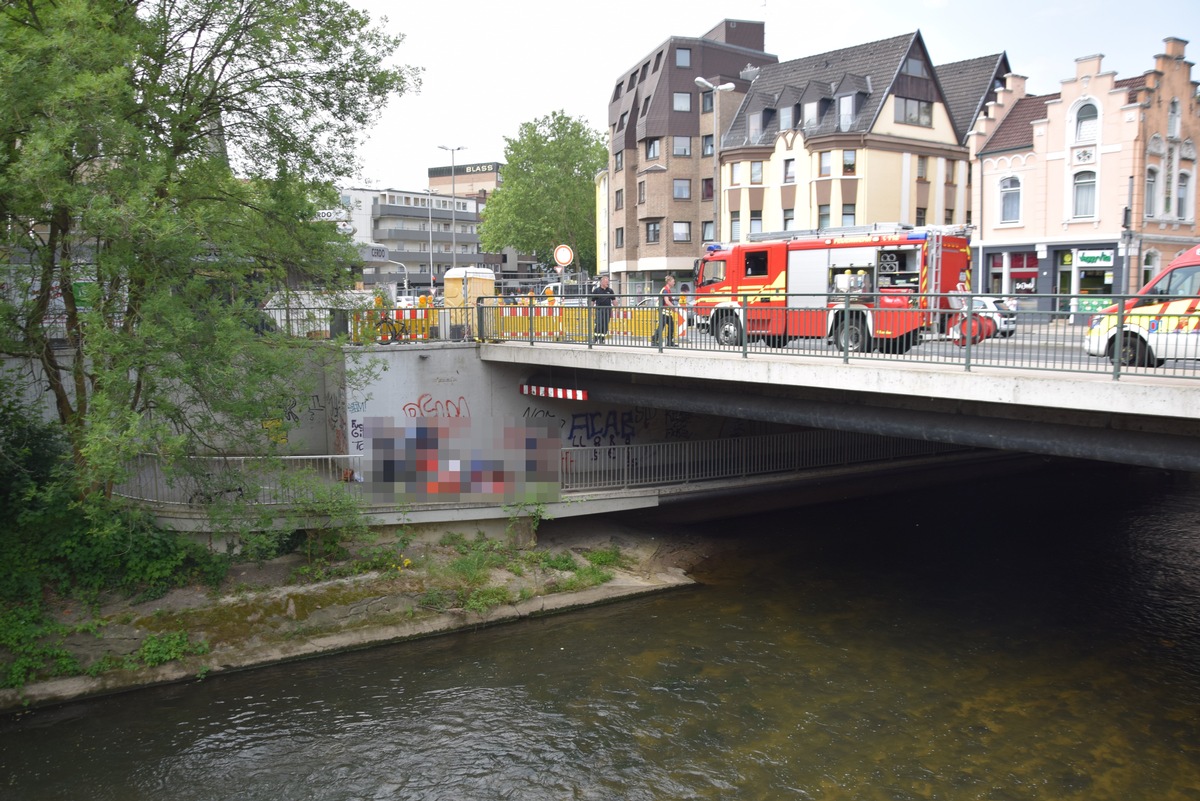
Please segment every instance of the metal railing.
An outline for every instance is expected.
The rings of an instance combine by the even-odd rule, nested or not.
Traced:
[[[314,501],[321,490],[340,484],[355,497],[361,497],[361,455],[324,455],[276,457],[218,456],[189,457],[183,465],[168,469],[159,456],[144,453],[128,464],[128,478],[114,486],[113,493],[130,499],[154,504],[191,506],[201,508],[225,502],[249,502],[255,504],[293,507]]]
[[[569,447],[562,450],[561,487],[565,491],[608,490],[685,484],[795,472],[812,469],[845,466],[969,450],[959,445],[829,430],[807,430],[779,435],[766,435],[728,439],[640,444],[605,447]]]
[[[846,363],[868,360],[950,364],[967,370],[979,366],[1110,374],[1115,379],[1127,374],[1200,378],[1200,298],[1180,299],[1168,314],[1148,315],[1136,307],[1126,311],[1123,302],[1134,296],[1040,295],[1012,299],[1012,309],[997,308],[993,296],[967,293],[930,294],[861,293],[833,298],[826,294],[765,293],[724,296],[716,307],[710,298],[683,295],[681,305],[664,318],[656,297],[618,296],[617,306],[608,314],[594,306],[528,305],[489,298],[477,309],[479,338],[491,341],[576,344],[698,351],[839,359]]]

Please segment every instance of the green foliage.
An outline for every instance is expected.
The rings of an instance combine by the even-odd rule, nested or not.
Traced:
[[[134,658],[135,662],[150,667],[154,667],[192,655],[202,655],[208,653],[210,649],[207,643],[203,641],[192,643],[188,633],[183,630],[149,635],[142,643]]]
[[[583,555],[586,560],[592,565],[598,567],[623,567],[630,563],[630,558],[626,556],[622,555],[618,547],[614,545],[608,548],[603,548],[586,551]]]
[[[203,476],[211,469],[187,456],[270,452],[285,429],[283,408],[311,388],[297,378],[314,375],[314,343],[297,342],[270,330],[259,307],[284,287],[346,287],[355,249],[313,219],[315,209],[338,202],[332,180],[353,174],[355,145],[388,97],[403,93],[418,82],[418,71],[385,65],[400,42],[342,0],[123,0],[7,3],[0,15],[0,352],[35,363],[41,370],[65,430],[79,494],[105,494],[121,480],[131,458],[149,452],[163,459],[172,476]],[[283,431],[263,427],[266,419],[284,419]]]
[[[589,564],[576,570],[574,574],[559,584],[558,589],[565,592],[573,592],[602,584],[610,581],[613,577],[612,573],[597,566]]]
[[[584,120],[569,117],[561,110],[547,116],[521,125],[517,138],[506,138],[505,164],[501,171],[502,184],[489,199],[483,214],[481,238],[484,249],[492,252],[511,246],[522,252],[537,254],[548,261],[556,244],[568,244],[574,249],[579,267],[594,274],[596,263],[596,218],[594,177],[607,163],[607,148],[603,134],[590,128]]]
[[[510,602],[510,595],[504,587],[485,587],[471,591],[464,604],[464,609],[482,614],[490,609]]]

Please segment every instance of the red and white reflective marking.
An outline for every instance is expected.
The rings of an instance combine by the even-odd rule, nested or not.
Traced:
[[[524,384],[520,386],[522,394],[537,397],[541,397],[572,400],[587,400],[587,391],[585,390],[538,386]]]

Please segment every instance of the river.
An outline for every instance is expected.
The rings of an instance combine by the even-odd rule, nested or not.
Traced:
[[[279,799],[956,799],[1134,800],[1200,799],[1200,476],[1073,464],[1040,472],[708,524],[733,549],[703,564],[694,588],[556,617],[314,660],[0,718],[0,798],[104,800]]]

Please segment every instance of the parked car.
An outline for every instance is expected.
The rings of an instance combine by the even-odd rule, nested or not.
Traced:
[[[1016,332],[1016,305],[1014,300],[1004,298],[988,296],[978,296],[973,299],[973,306],[974,314],[991,319],[995,326],[996,336],[1005,338],[1012,337]]]

